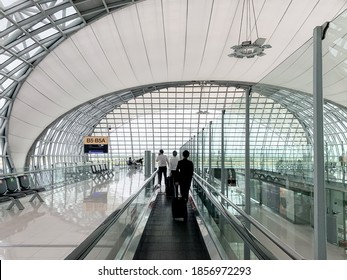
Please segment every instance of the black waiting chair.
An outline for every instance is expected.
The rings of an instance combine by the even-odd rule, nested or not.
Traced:
[[[0,181],[0,194],[1,202],[10,201],[11,201],[10,205],[7,208],[7,210],[10,210],[15,205],[17,206],[19,210],[23,210],[24,208],[23,204],[19,201],[19,198],[25,197],[26,195],[27,194],[16,191],[13,192],[9,191],[7,183],[8,179],[10,178],[3,179],[5,178],[1,178]],[[12,187],[12,180],[9,180],[10,181]],[[15,178],[14,179],[16,182]]]
[[[6,181],[4,179],[0,179],[0,203],[5,202],[7,202],[11,200],[11,198],[10,197],[6,195],[7,189]]]
[[[40,195],[38,193],[46,190],[44,187],[32,188],[30,182],[29,176],[27,175],[21,175],[17,177],[18,179],[19,184],[20,188],[21,189],[19,190],[27,195],[32,195],[31,199],[28,201],[31,202],[36,198],[41,202],[45,202],[44,201]]]

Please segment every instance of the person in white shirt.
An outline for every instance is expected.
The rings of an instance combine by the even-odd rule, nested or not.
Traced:
[[[169,163],[169,176],[171,177],[170,180],[171,182],[175,182],[175,176],[177,165],[179,160],[177,156],[177,151],[173,151],[173,156],[170,158]]]
[[[156,159],[156,162],[158,162],[158,185],[161,185],[161,183],[163,175],[164,175],[164,185],[166,185],[167,170],[167,166],[169,163],[168,159],[166,155],[164,155],[164,152],[161,148],[159,152],[159,153]]]

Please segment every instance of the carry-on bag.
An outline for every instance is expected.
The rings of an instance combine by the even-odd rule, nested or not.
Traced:
[[[165,192],[167,197],[174,197],[174,186],[173,177],[169,176],[168,178],[167,176],[167,180],[165,188]]]
[[[172,200],[172,213],[173,219],[182,218],[185,222],[187,219],[187,203],[183,197],[178,194],[178,191],[174,191],[175,195]],[[174,185],[174,188],[178,188],[178,186]]]

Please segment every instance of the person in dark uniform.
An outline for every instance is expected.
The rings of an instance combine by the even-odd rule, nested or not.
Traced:
[[[189,155],[189,151],[185,150],[182,154],[183,158],[182,160],[179,160],[177,165],[176,172],[176,186],[179,184],[182,197],[184,198],[187,203],[188,199],[189,191],[193,175],[194,170],[194,166],[192,161],[188,160]],[[177,198],[177,194],[178,188],[176,188],[176,196]]]

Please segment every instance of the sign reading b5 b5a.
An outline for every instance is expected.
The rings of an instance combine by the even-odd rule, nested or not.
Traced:
[[[86,136],[88,137],[84,137],[84,144],[87,145],[104,145],[109,143],[109,141],[108,137],[99,136]]]
[[[97,154],[108,153],[108,148],[109,138],[100,136],[99,137],[95,136],[94,137],[90,136],[87,136],[86,138],[85,136],[83,140],[84,144],[84,153],[89,154]]]

